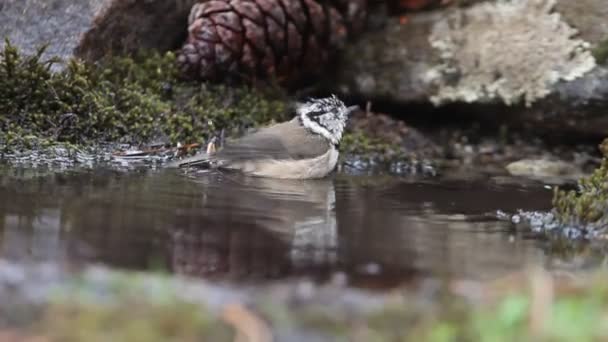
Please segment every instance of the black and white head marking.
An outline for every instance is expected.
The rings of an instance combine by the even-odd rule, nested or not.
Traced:
[[[321,135],[330,141],[333,145],[338,145],[341,139],[350,113],[355,107],[347,108],[343,102],[334,95],[330,97],[317,99],[312,99],[304,103],[298,105],[296,112],[302,125],[306,128],[315,133]]]

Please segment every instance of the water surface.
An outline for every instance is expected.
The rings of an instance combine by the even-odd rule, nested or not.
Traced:
[[[488,279],[518,270],[531,263],[550,265],[554,259],[543,247],[543,241],[514,231],[512,224],[495,219],[495,211],[548,210],[552,192],[542,184],[501,177],[480,176],[424,179],[387,176],[358,176],[339,174],[327,179],[307,181],[283,181],[214,173],[188,174],[174,170],[144,170],[127,172],[111,170],[36,173],[30,170],[5,168],[0,179],[0,257],[17,261],[51,261],[74,266],[92,263],[100,263],[119,268],[146,270],[159,270],[237,284],[262,282],[304,276],[322,281],[340,272],[355,286],[386,286],[426,276]]]

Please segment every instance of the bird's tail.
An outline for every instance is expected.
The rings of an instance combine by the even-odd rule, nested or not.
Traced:
[[[167,164],[167,167],[172,168],[180,168],[196,166],[204,166],[211,165],[212,161],[210,156],[206,153],[200,153],[193,156],[173,161]]]
[[[213,167],[214,161],[212,155],[216,153],[215,140],[216,140],[214,136],[208,144],[205,152],[202,152],[190,157],[188,157],[173,161],[166,166],[172,168],[197,167]]]

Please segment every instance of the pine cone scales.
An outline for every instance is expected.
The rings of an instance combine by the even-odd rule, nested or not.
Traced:
[[[178,62],[184,73],[189,77],[211,80],[219,80],[231,75],[258,77],[274,76],[291,79],[297,78],[304,73],[317,70],[328,61],[331,52],[343,46],[349,33],[360,29],[365,15],[365,0],[336,0],[331,4],[318,2],[314,0],[210,0],[194,5],[189,17],[189,36],[178,57]]]

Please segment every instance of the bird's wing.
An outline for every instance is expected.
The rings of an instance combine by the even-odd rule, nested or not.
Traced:
[[[214,157],[220,160],[231,161],[244,161],[266,159],[304,159],[317,157],[327,152],[329,144],[323,137],[309,132],[296,121],[292,120],[265,128],[260,130],[255,133],[227,143]]]

